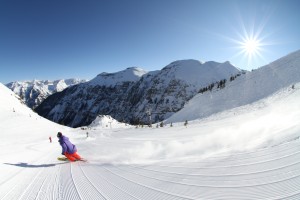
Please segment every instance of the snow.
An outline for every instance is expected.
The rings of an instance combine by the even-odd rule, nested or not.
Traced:
[[[131,127],[131,125],[124,123],[119,122],[111,117],[112,116],[106,115],[98,115],[95,120],[88,126],[88,128],[96,130],[97,129],[107,129],[118,128],[122,128]]]
[[[254,71],[246,73],[247,74],[238,77],[232,82],[227,81],[226,85],[224,89],[215,89],[211,92],[202,93],[197,95],[185,105],[183,109],[176,113],[166,120],[167,123],[191,120],[207,117],[215,113],[220,112],[240,106],[246,105],[267,97],[277,91],[283,88],[300,81],[300,51],[297,51],[269,64]]]
[[[300,199],[300,193],[300,103],[300,83],[294,83],[278,90],[267,97],[243,106],[221,112],[206,118],[190,121],[185,128],[183,122],[173,123],[173,128],[168,125],[162,128],[145,128],[121,127],[103,128],[99,126],[89,131],[89,138],[86,137],[86,130],[68,128],[56,124],[40,117],[20,102],[13,92],[0,83],[0,117],[1,123],[0,144],[1,148],[0,177],[0,199],[143,199],[271,199]],[[77,146],[80,155],[86,158],[89,162],[61,162],[56,159],[60,154],[61,150],[55,135],[59,131],[68,136]],[[104,122],[112,119],[107,116],[101,116],[94,122]],[[48,136],[53,138],[53,143],[49,142]]]
[[[139,80],[143,75],[147,73],[146,71],[140,68],[136,67],[131,67],[119,72],[113,73],[106,73],[104,72],[100,74],[96,77],[90,81],[88,83],[92,85],[109,86],[114,86],[121,83],[126,82],[134,82]]]
[[[197,88],[205,86],[225,78],[228,78],[241,72],[235,67],[228,62],[221,63],[210,61],[203,63],[199,61],[195,60],[179,60],[172,63],[162,69],[162,74],[165,74],[165,79],[173,79],[173,76],[180,80],[183,80],[192,85],[197,86]],[[166,82],[170,82],[168,81],[166,80]]]
[[[37,90],[40,90],[44,95],[48,95],[53,93],[54,92],[58,92],[64,90],[65,88],[79,83],[86,82],[86,80],[76,79],[62,79],[60,80],[51,81],[49,80],[43,80],[23,81],[18,81],[12,82],[7,84],[7,88],[8,87],[17,94],[19,94],[26,95],[27,91],[28,90],[33,87]]]
[[[51,81],[47,80],[43,80],[23,81],[19,81],[11,82],[5,85],[9,88],[22,98],[24,100],[28,107],[33,108],[37,107],[44,99],[50,95],[56,92],[59,92],[70,86],[81,83],[86,82],[86,80],[74,79],[63,79],[59,80]]]

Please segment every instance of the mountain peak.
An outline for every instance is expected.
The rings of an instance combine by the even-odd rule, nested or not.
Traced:
[[[140,68],[136,67],[130,67],[126,69],[118,72],[112,73],[108,73],[104,72],[98,75],[93,79],[89,82],[89,84],[96,85],[101,85],[105,86],[116,85],[125,82],[133,82],[138,81],[141,77],[142,76],[147,73],[146,71]]]
[[[171,63],[162,69],[162,70],[174,68],[183,66],[190,67],[195,66],[199,66],[203,64],[203,63],[197,60],[191,59],[187,59],[183,60],[178,60]]]
[[[196,85],[203,85],[207,84],[211,82],[218,81],[226,77],[230,77],[231,75],[239,73],[240,70],[232,65],[227,61],[223,63],[219,63],[214,61],[210,61],[203,63],[197,60],[188,59],[190,60],[179,60],[171,63],[162,69],[162,73],[164,73],[166,77],[172,76],[178,79],[183,80],[191,84]]]

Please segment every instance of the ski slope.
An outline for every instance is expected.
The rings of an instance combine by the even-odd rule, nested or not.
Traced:
[[[11,91],[0,83],[0,127],[1,131],[0,136],[1,157],[0,168],[0,200],[27,199],[131,199],[148,200],[161,199],[229,199],[300,199],[300,83],[279,90],[274,94],[257,102],[220,113],[201,120],[190,121],[186,128],[182,123],[173,123],[173,128],[168,125],[162,128],[114,128],[108,129],[94,128],[89,131],[89,138],[86,137],[86,130],[66,128],[39,117],[19,101]],[[58,130],[68,136],[77,146],[80,155],[86,158],[89,162],[62,162],[55,159],[60,156],[61,150],[56,137]],[[49,135],[53,140],[52,144],[48,141]]]

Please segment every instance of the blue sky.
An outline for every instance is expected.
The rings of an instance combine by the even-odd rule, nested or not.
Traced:
[[[64,78],[81,78],[90,79],[102,72],[114,72],[122,70],[128,67],[137,66],[149,71],[161,69],[172,61],[183,59],[194,59],[205,61],[230,62],[240,68],[250,70],[267,64],[287,54],[300,49],[300,1],[294,0],[271,1],[261,0],[257,1],[201,0],[148,0],[84,0],[0,0],[0,82],[5,83],[17,80],[54,80]],[[255,38],[259,45],[256,52],[250,58],[241,43],[246,36]]]

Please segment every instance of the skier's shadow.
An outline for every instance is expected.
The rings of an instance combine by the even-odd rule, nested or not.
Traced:
[[[21,162],[16,164],[9,163],[5,163],[3,164],[17,166],[19,167],[30,168],[34,168],[49,167],[53,167],[59,164],[45,164],[35,165]],[[62,162],[61,164],[63,164]]]

